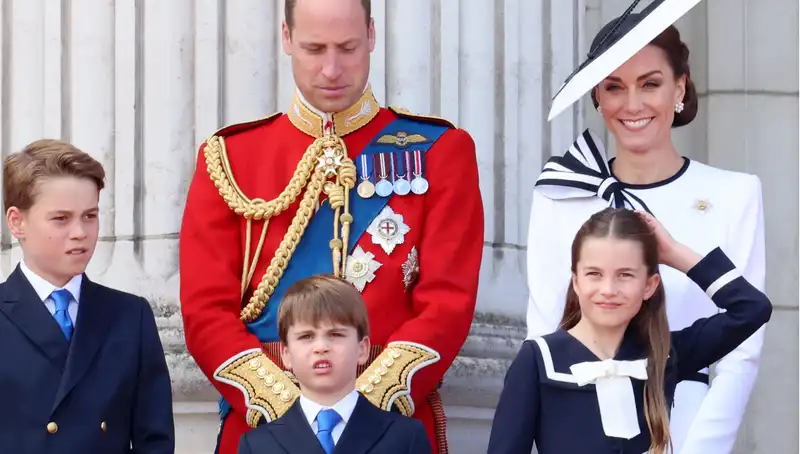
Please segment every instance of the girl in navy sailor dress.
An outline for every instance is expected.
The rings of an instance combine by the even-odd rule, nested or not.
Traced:
[[[525,341],[508,371],[492,425],[488,454],[530,454],[535,441],[538,454],[661,454],[671,452],[669,429],[669,411],[677,382],[719,360],[768,322],[772,309],[769,299],[746,280],[719,247],[702,257],[684,245],[676,242],[651,215],[626,209],[608,208],[593,215],[579,230],[572,244],[572,275],[560,329],[550,334]],[[670,333],[666,317],[664,288],[659,273],[659,263],[685,273],[723,312],[696,321],[688,327]]]

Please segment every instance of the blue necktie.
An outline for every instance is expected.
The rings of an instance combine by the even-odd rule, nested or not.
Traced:
[[[68,341],[71,340],[73,329],[73,324],[68,311],[69,304],[72,299],[71,293],[65,289],[53,291],[50,296],[55,303],[55,310],[54,317],[65,336]]]
[[[319,412],[317,416],[318,429],[317,436],[320,443],[327,454],[332,454],[335,446],[332,435],[332,431],[342,418],[334,409],[327,409]]]

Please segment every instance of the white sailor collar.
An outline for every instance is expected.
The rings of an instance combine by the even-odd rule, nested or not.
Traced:
[[[559,329],[553,333],[534,339],[536,346],[540,353],[539,364],[541,372],[540,378],[543,383],[554,386],[577,390],[594,391],[595,386],[591,384],[580,386],[571,369],[573,365],[589,362],[603,362],[582,343],[565,330]],[[634,361],[646,359],[646,351],[644,345],[638,340],[633,328],[629,328],[624,337],[614,361]]]
[[[541,360],[546,382],[562,387],[595,393],[604,432],[607,436],[627,439],[631,439],[642,433],[637,406],[637,397],[642,398],[644,382],[647,378],[647,364],[642,343],[638,341],[633,329],[629,328],[626,333],[617,355],[612,359],[602,360],[592,353],[588,348],[566,331],[560,330],[550,335],[535,339],[541,353]]]

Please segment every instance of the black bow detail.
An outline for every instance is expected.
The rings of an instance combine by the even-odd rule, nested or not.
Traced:
[[[551,199],[583,198],[587,197],[598,196],[609,202],[610,206],[648,212],[652,214],[643,200],[629,191],[615,178],[611,174],[602,142],[593,131],[586,129],[573,143],[563,156],[551,157],[546,163],[535,184],[541,193]]]

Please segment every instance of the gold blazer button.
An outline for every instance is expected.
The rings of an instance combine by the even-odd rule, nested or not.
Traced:
[[[58,430],[58,425],[54,422],[49,422],[47,425],[47,429],[48,433],[53,434],[55,434]]]

